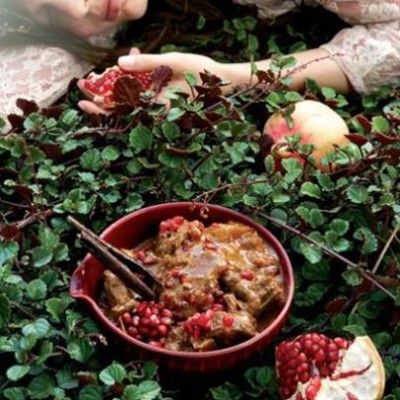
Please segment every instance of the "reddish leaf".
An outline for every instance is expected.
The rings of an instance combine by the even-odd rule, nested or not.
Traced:
[[[151,76],[155,90],[156,93],[158,93],[171,81],[172,75],[172,70],[170,67],[162,65],[154,69],[151,75]]]
[[[15,114],[9,114],[7,117],[8,120],[11,125],[11,130],[14,131],[22,131],[23,129],[23,125],[25,118],[19,115]]]
[[[382,133],[377,132],[376,134],[375,132],[375,136],[378,141],[384,145],[392,144],[400,142],[400,138],[392,136],[392,137],[386,135]]]
[[[222,83],[222,82],[221,78],[206,71],[204,72],[200,72],[199,74],[203,85],[212,86],[217,86]]]
[[[361,114],[359,114],[354,117],[360,125],[364,128],[367,133],[370,133],[372,129],[372,125],[370,121],[363,115]]]
[[[62,156],[62,152],[60,146],[56,144],[52,143],[44,143],[40,145],[40,149],[45,153],[47,157],[53,160],[59,160]]]
[[[19,98],[18,98],[16,102],[17,107],[21,109],[25,117],[32,113],[40,111],[38,106],[35,102]]]
[[[139,80],[132,76],[128,75],[124,75],[116,80],[113,92],[116,102],[128,105],[133,107],[137,106],[140,100],[140,95],[143,90],[143,85]]]
[[[32,202],[32,190],[29,188],[25,186],[20,185],[16,185],[14,186],[13,187],[14,191],[19,194],[19,195],[30,203]]]
[[[62,107],[58,106],[51,106],[53,107],[46,108],[41,110],[41,114],[45,116],[47,118],[52,118],[57,119],[62,115],[63,111]]]
[[[380,153],[381,156],[387,157],[387,162],[392,165],[397,165],[399,164],[400,156],[400,149],[396,148],[392,148],[385,150]]]
[[[0,168],[0,175],[1,179],[5,180],[6,179],[12,179],[14,180],[18,178],[18,176],[17,172],[13,171],[12,169],[6,168]]]
[[[255,73],[259,83],[265,83],[270,84],[275,82],[276,80],[275,74],[270,71],[260,70]]]
[[[337,297],[337,298],[327,303],[325,307],[325,311],[331,313],[338,313],[342,311],[343,311],[344,306],[347,304],[348,300],[348,298],[344,297]]]
[[[368,142],[368,140],[366,137],[359,134],[348,134],[346,135],[345,135],[351,142],[359,146],[362,146]]]
[[[21,233],[19,229],[14,225],[12,225],[0,224],[0,241],[16,241],[20,239],[21,237]]]

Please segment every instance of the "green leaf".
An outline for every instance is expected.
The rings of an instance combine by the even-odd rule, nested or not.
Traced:
[[[382,116],[376,116],[372,118],[372,129],[374,132],[387,133],[390,129],[390,125],[387,119]]]
[[[105,384],[111,386],[118,382],[119,383],[120,383],[124,380],[126,376],[126,372],[124,367],[120,364],[119,364],[115,362],[103,370],[101,372],[99,376],[100,380]]]
[[[318,262],[313,264],[314,263],[308,263],[303,266],[302,271],[302,275],[307,279],[313,281],[325,281],[329,279],[330,277],[330,264],[322,260]]]
[[[300,192],[305,195],[310,197],[317,198],[321,198],[321,193],[320,189],[317,185],[310,182],[306,182],[301,185],[301,187]]]
[[[345,280],[350,286],[356,286],[361,284],[362,282],[362,278],[358,272],[354,269],[352,268],[348,268],[347,270],[342,273],[342,276]]]
[[[78,338],[73,340],[68,343],[68,352],[71,358],[79,362],[83,363],[87,363],[94,351],[93,347],[87,339],[83,338]]]
[[[348,332],[354,335],[355,336],[363,336],[367,335],[367,332],[364,327],[357,325],[347,325],[342,328],[343,331]]]
[[[45,399],[52,395],[54,391],[56,383],[53,377],[47,373],[43,373],[33,378],[33,379],[28,386],[28,390],[31,398],[34,399]]]
[[[123,393],[122,400],[156,400],[161,392],[161,389],[158,383],[154,381],[144,381],[137,385],[127,385]]]
[[[141,151],[150,149],[152,145],[153,141],[153,136],[151,131],[146,127],[142,125],[139,125],[130,132],[129,136],[129,140],[130,144],[136,153],[140,153]]]
[[[6,374],[7,378],[12,381],[17,381],[24,377],[29,371],[30,370],[30,366],[26,365],[15,365],[7,369]]]
[[[46,301],[46,309],[51,316],[58,322],[60,321],[60,318],[67,308],[69,304],[73,301],[72,299],[68,297],[69,298],[62,297],[64,298],[51,298]]]
[[[61,388],[67,390],[77,388],[79,385],[79,381],[73,375],[71,371],[65,370],[61,370],[56,373],[56,375],[57,385]]]
[[[375,235],[371,232],[371,230],[365,227],[357,229],[354,233],[354,238],[362,242],[361,250],[362,254],[370,254],[378,250],[378,240]]]
[[[90,385],[87,385],[81,389],[78,396],[78,400],[103,400],[103,395],[101,387],[98,385],[92,384],[88,384]]]
[[[338,219],[334,219],[330,224],[330,228],[334,231],[340,236],[342,236],[347,233],[348,230],[350,225],[348,221],[342,219],[336,218]]]
[[[46,265],[52,261],[53,257],[52,251],[47,248],[43,247],[37,247],[32,250],[32,258],[33,264],[35,267],[40,268]]]
[[[115,146],[107,146],[102,150],[101,155],[102,159],[106,161],[113,161],[117,160],[120,156],[120,150]]]
[[[168,140],[168,141],[172,142],[176,139],[180,137],[180,129],[178,125],[174,123],[170,122],[165,122],[162,126],[162,131],[164,135]]]
[[[36,335],[40,338],[42,338],[46,337],[49,333],[51,329],[51,327],[49,323],[46,319],[42,318],[38,318],[37,320],[32,323],[28,324],[23,327],[22,331],[25,336],[30,335]]]
[[[21,387],[13,387],[11,388],[6,388],[3,392],[5,398],[9,400],[25,400],[26,398],[26,389]]]
[[[261,395],[267,388],[270,390],[275,389],[276,383],[276,379],[275,372],[272,367],[253,367],[248,369],[245,373],[245,377],[252,389],[252,394],[251,392],[252,397],[257,397]]]
[[[322,258],[322,250],[317,246],[308,242],[304,241],[303,240],[300,244],[300,248],[301,252],[308,261],[313,264],[318,263]]]
[[[10,320],[11,316],[11,307],[10,302],[7,296],[3,294],[0,294],[0,331],[1,331],[6,328]]]
[[[16,257],[19,249],[19,245],[15,242],[1,242],[0,240],[0,267],[1,267],[7,263],[5,262],[11,261],[12,259]]]
[[[101,154],[99,150],[95,149],[91,149],[82,154],[80,158],[80,164],[82,168],[87,170],[96,172],[100,170],[103,166],[103,164]]]
[[[322,87],[321,90],[322,93],[326,99],[334,99],[336,97],[336,93],[334,89],[329,87]]]
[[[214,400],[239,400],[243,398],[243,394],[238,387],[230,383],[225,383],[225,384],[219,387],[211,389],[211,393],[213,397]]]
[[[369,199],[369,194],[366,188],[361,186],[353,186],[346,190],[346,194],[349,200],[356,204],[362,204],[366,203]]]
[[[27,289],[27,293],[30,299],[35,300],[33,301],[38,301],[43,299],[46,298],[47,292],[47,286],[44,281],[40,279],[36,279],[28,283]]]

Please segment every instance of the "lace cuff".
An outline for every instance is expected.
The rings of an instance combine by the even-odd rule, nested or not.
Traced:
[[[92,67],[89,63],[83,62],[78,59],[64,50],[54,47],[38,46],[27,46],[19,48],[9,47],[1,48],[0,53],[0,92],[2,95],[2,100],[0,103],[0,116],[4,116],[10,113],[18,113],[15,103],[18,98],[23,98],[29,100],[34,100],[41,107],[46,107],[50,105],[60,98],[66,92],[68,84],[73,78],[81,76],[89,71]]]
[[[328,43],[323,46],[339,64],[348,78],[351,84],[357,92],[364,93],[369,93],[386,84],[395,85],[400,85],[400,21],[395,22],[374,24],[363,26],[355,26],[351,28],[342,30]]]

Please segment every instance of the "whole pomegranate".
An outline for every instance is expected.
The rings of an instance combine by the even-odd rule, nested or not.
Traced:
[[[100,74],[92,72],[85,78],[79,80],[78,85],[79,87],[85,95],[102,108],[106,110],[112,110],[117,105],[114,96],[114,87],[117,80],[123,76],[129,76],[138,81],[141,85],[143,91],[150,89],[152,85],[152,78],[150,72],[143,72],[139,73],[135,72],[128,72],[123,70],[117,66],[108,68]]]
[[[276,348],[276,369],[278,377],[281,398],[291,400],[380,400],[383,395],[385,383],[385,375],[383,363],[377,350],[370,338],[366,336],[358,337],[353,340],[348,340],[338,337],[332,339],[322,334],[316,333],[309,333],[298,337],[291,341],[284,341]]]
[[[322,165],[321,160],[336,146],[340,146],[350,143],[346,136],[349,132],[348,126],[340,115],[326,105],[320,102],[312,100],[304,100],[299,102],[295,103],[295,108],[291,116],[293,120],[293,127],[289,126],[282,113],[276,112],[269,117],[263,129],[264,133],[269,136],[273,143],[271,150],[272,154],[278,159],[294,157],[303,163],[304,161],[300,156],[288,150],[286,143],[287,136],[296,134],[300,134],[300,144],[311,144],[315,147],[311,155],[316,160],[316,167],[322,170],[327,170],[327,165]]]

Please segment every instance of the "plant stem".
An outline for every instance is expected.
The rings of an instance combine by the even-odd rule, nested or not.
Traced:
[[[395,296],[376,280],[374,276],[369,272],[365,271],[361,266],[355,263],[341,255],[337,253],[328,247],[318,242],[296,229],[275,218],[271,217],[260,211],[256,208],[250,207],[246,207],[251,210],[256,212],[259,216],[288,231],[298,236],[312,244],[318,247],[327,254],[332,257],[340,260],[340,261],[353,268],[364,278],[369,281],[394,300],[396,300],[396,296]]]
[[[385,255],[390,247],[390,246],[400,229],[400,225],[397,225],[390,236],[380,254],[374,266],[371,271],[372,274],[375,274],[377,271]]]

